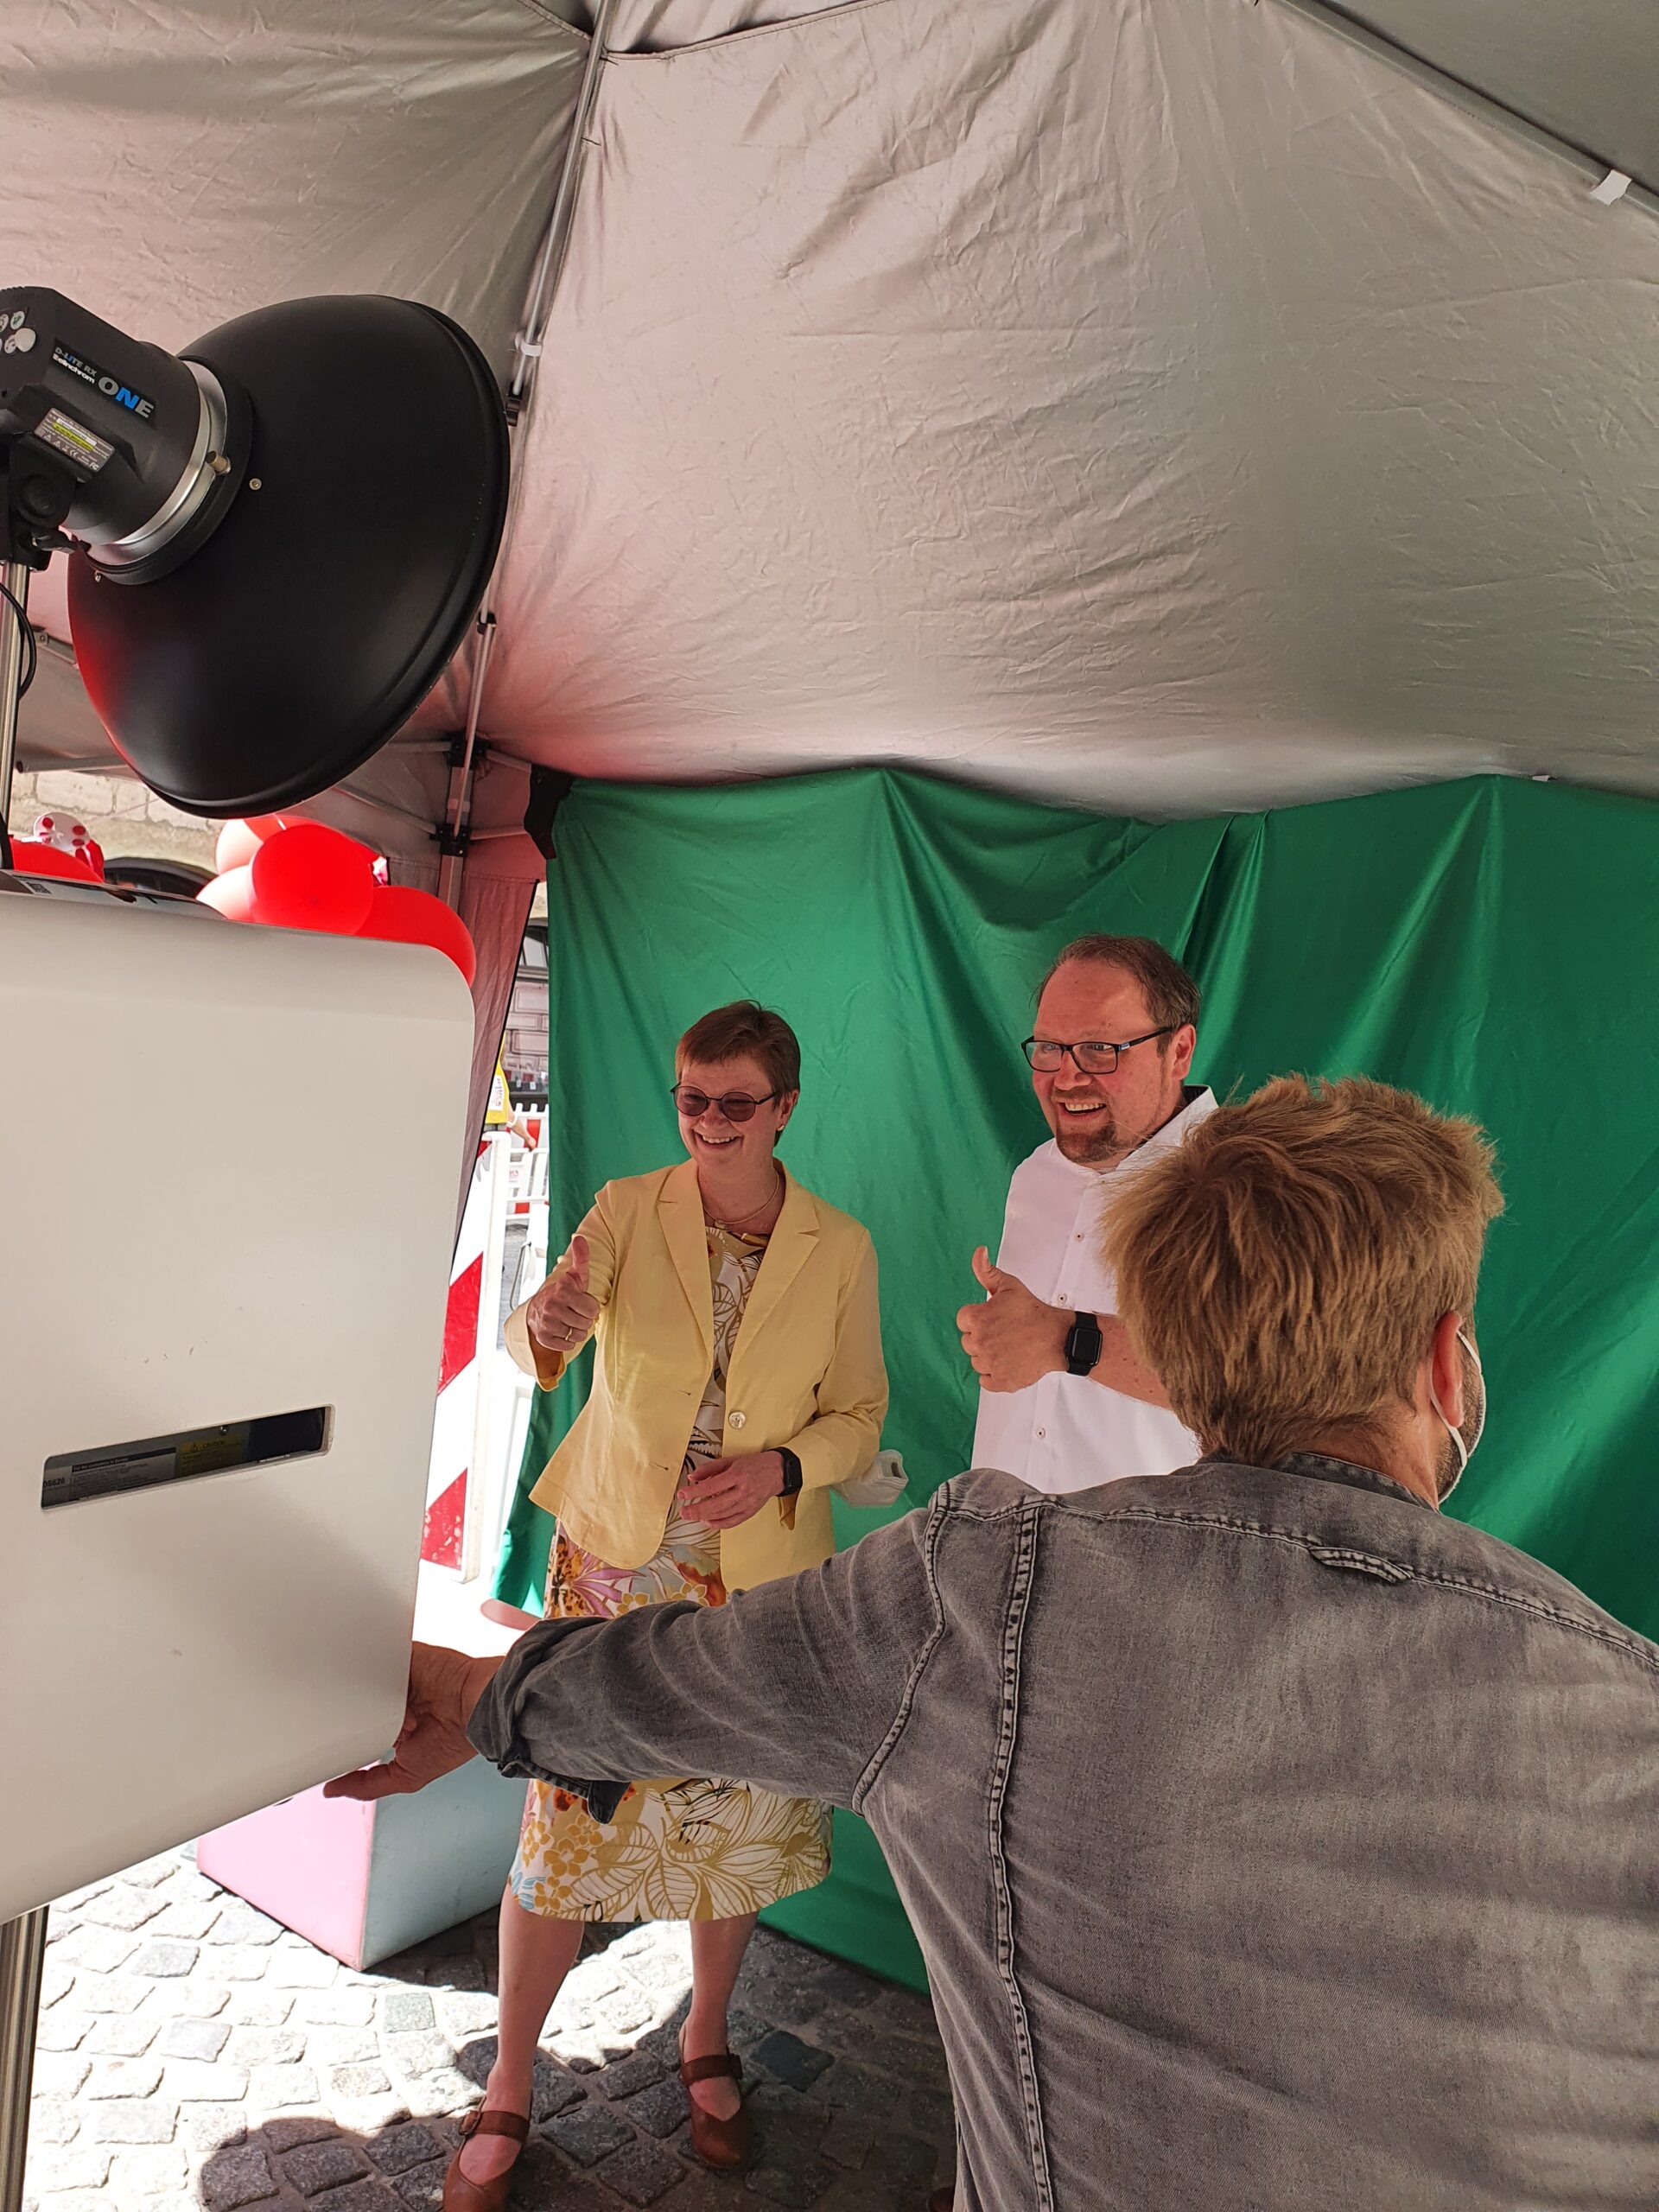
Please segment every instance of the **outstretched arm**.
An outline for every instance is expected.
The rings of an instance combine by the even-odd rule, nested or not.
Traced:
[[[931,1565],[944,1510],[938,1503],[873,1535],[818,1569],[764,1585],[720,1607],[651,1605],[603,1623],[554,1621],[529,1630],[498,1664],[416,1646],[409,1714],[394,1762],[328,1784],[332,1794],[370,1797],[414,1789],[461,1763],[465,1738],[507,1774],[575,1784],[674,1772],[731,1776],[775,1791],[854,1808],[861,1799],[899,1733],[910,1689],[942,1625]]]

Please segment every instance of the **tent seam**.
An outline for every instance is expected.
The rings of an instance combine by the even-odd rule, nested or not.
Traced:
[[[798,32],[823,22],[837,21],[868,10],[894,4],[894,0],[842,0],[842,4],[692,41],[677,47],[638,48],[623,51],[610,49],[607,58],[618,62],[670,62],[683,55],[710,53],[784,32]]]
[[[584,49],[591,45],[590,36],[556,12],[544,0],[517,0],[517,4],[526,12],[533,14],[543,25],[564,35],[572,41]]]

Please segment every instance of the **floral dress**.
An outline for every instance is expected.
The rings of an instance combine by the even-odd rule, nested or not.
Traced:
[[[732,1918],[820,1884],[830,1870],[829,1815],[817,1802],[778,1796],[740,1781],[673,1777],[632,1783],[609,1824],[594,1821],[582,1800],[549,1784],[531,1782],[509,1886],[523,1908],[540,1916],[588,1922]],[[725,1604],[718,1530],[681,1518],[677,1496],[658,1553],[639,1568],[616,1569],[556,1533],[550,1565],[544,1613],[548,1618],[607,1618],[652,1604],[685,1600],[709,1606]],[[766,1242],[710,1226],[708,1234],[713,1294],[715,1349],[712,1369],[687,1450],[683,1472],[723,1455],[727,1370],[748,1295],[764,1256]]]

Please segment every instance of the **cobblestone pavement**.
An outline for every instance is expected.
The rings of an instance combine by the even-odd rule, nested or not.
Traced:
[[[188,1853],[166,1855],[67,1899],[51,1912],[25,2206],[46,2212],[421,2212],[439,2206],[442,2169],[493,2057],[495,1916],[480,1917],[363,1974],[351,1971],[202,1878]],[[715,2177],[692,2158],[672,2048],[690,1979],[686,1929],[671,1923],[594,1929],[550,2018],[515,2202],[527,2212],[610,2212],[661,2204],[667,2212],[775,2206],[791,2212],[917,2212],[954,2164],[946,2069],[928,2001],[762,1929],[755,1938],[737,1994],[732,2043],[743,2063],[761,2145],[755,2167],[742,2177]]]

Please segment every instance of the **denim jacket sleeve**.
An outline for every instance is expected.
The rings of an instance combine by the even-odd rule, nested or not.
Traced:
[[[594,1800],[594,1783],[671,1772],[733,1777],[775,1791],[850,1808],[869,1786],[903,1727],[913,1685],[940,1624],[930,1556],[943,1500],[872,1535],[817,1569],[760,1586],[716,1608],[682,1604],[647,1606],[603,1623],[545,1622],[515,1643],[473,1714],[468,1732],[475,1748],[507,1774],[560,1782]]]

